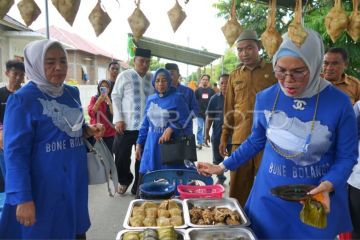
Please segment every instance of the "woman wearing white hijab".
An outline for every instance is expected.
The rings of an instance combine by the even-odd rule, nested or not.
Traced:
[[[357,158],[357,136],[355,115],[349,98],[325,80],[319,77],[324,51],[324,47],[319,34],[311,30],[307,29],[308,36],[303,45],[299,48],[285,35],[281,45],[273,60],[275,75],[278,80],[277,84],[257,94],[252,132],[246,141],[227,159],[220,165],[215,165],[204,163],[198,163],[198,171],[204,175],[219,174],[228,169],[234,170],[264,148],[263,158],[249,198],[246,204],[245,209],[251,221],[251,227],[259,239],[334,239],[338,233],[350,231],[352,227],[348,206],[346,181]],[[298,216],[303,206],[299,203],[283,200],[271,194],[271,189],[285,184],[305,184],[315,186],[308,194],[312,195],[319,194],[323,196],[321,202],[327,212],[327,227],[320,229],[303,223]]]
[[[57,42],[50,40],[33,41],[25,47],[24,54],[26,75],[30,82],[9,98],[4,123],[4,147],[6,171],[6,198],[0,222],[0,239],[51,239],[74,239],[77,235],[86,233],[90,226],[90,222],[88,210],[88,183],[86,149],[82,139],[84,135],[89,136],[101,137],[103,133],[103,125],[85,125],[78,89],[64,84],[67,72],[67,57],[65,49]]]

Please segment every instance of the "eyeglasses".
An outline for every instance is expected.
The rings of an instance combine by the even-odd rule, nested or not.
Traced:
[[[308,72],[308,70],[301,70],[289,71],[291,72],[284,71],[277,69],[274,70],[275,77],[279,80],[283,80],[287,77],[285,76],[291,76],[289,77],[296,81],[300,81],[304,79]]]

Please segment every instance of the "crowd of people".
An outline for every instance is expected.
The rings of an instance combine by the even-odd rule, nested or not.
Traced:
[[[159,145],[179,136],[191,136],[195,132],[198,152],[204,147],[211,147],[213,159],[212,164],[198,161],[197,168],[199,173],[208,176],[217,175],[217,184],[225,185],[225,172],[230,170],[229,196],[237,199],[250,219],[252,229],[259,239],[333,239],[343,232],[352,232],[354,239],[360,238],[360,169],[358,161],[360,122],[360,84],[358,79],[345,73],[348,62],[347,52],[341,48],[331,48],[326,51],[318,33],[306,28],[308,36],[302,45],[298,46],[285,34],[281,45],[269,64],[260,57],[261,43],[255,31],[244,30],[235,43],[240,64],[230,73],[222,73],[212,89],[210,75],[203,74],[195,91],[180,82],[181,76],[178,65],[174,63],[168,63],[150,73],[151,53],[149,49],[136,48],[132,68],[119,73],[120,65],[115,61],[108,63],[108,79],[100,79],[86,110],[90,118],[89,125],[85,120],[78,88],[63,84],[67,77],[68,61],[66,50],[59,42],[51,40],[40,40],[29,43],[24,50],[24,63],[12,59],[6,63],[7,86],[0,88],[0,167],[0,191],[7,192],[0,223],[0,238],[21,239],[55,238],[60,239],[85,239],[90,223],[88,206],[87,151],[83,138],[95,140],[102,138],[114,157],[119,183],[117,193],[122,197],[132,184],[130,192],[137,198],[144,173],[162,169],[182,169],[187,167],[183,163],[163,164]],[[285,201],[271,194],[270,189],[287,184],[306,184],[315,186],[308,194],[322,196],[320,201],[327,214],[327,225],[323,230],[302,223],[298,215],[303,205],[299,202]],[[135,170],[130,170],[132,151],[135,150]],[[193,129],[193,122],[196,118],[197,130]],[[25,75],[29,81],[23,86]]]

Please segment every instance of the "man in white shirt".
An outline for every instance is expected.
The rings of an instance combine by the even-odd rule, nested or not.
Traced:
[[[134,68],[122,72],[117,78],[111,95],[113,102],[113,121],[117,133],[114,140],[113,151],[115,154],[115,161],[117,168],[119,182],[118,193],[121,194],[125,194],[134,177],[130,170],[132,146],[135,146],[142,120],[146,101],[146,97],[153,93],[154,90],[151,84],[151,75],[148,71],[150,66],[151,55],[151,51],[147,49],[137,48],[135,51],[134,64]],[[137,190],[140,162],[135,160],[135,178],[131,193],[135,195]]]

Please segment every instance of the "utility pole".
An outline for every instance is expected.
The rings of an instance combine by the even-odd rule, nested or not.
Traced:
[[[46,33],[47,39],[50,39],[49,26],[49,18],[48,14],[49,16],[48,9],[48,0],[45,0],[45,10],[46,26]]]

